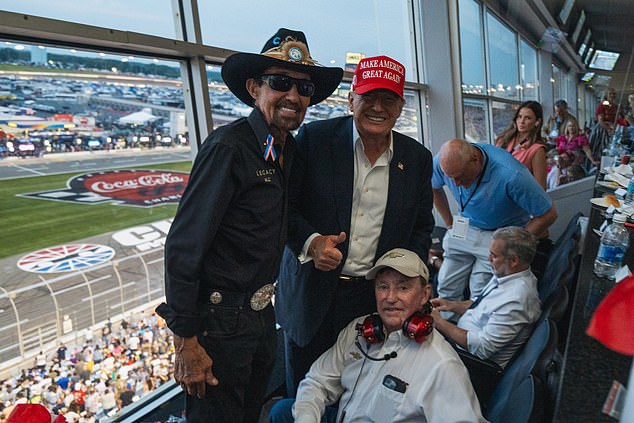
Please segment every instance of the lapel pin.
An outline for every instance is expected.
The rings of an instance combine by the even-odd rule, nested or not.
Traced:
[[[398,162],[397,166],[399,169],[399,170],[403,171],[404,169],[404,164],[402,162]]]

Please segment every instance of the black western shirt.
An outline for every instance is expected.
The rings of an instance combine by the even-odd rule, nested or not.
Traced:
[[[284,151],[284,172],[278,159],[265,158],[269,129],[260,111],[255,108],[248,118],[242,118],[212,132],[202,145],[193,166],[188,185],[184,192],[165,244],[165,277],[166,303],[158,307],[157,311],[166,321],[170,329],[179,336],[190,337],[197,333],[205,316],[210,292],[216,289],[250,295],[263,285],[274,282],[278,274],[280,261],[287,234],[287,174],[291,167],[294,154],[294,139],[290,134],[286,137]]]

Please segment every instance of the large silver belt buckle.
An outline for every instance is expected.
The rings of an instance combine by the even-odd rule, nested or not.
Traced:
[[[275,289],[273,284],[267,284],[258,289],[250,298],[250,306],[253,310],[258,311],[262,310],[267,307],[274,293]]]

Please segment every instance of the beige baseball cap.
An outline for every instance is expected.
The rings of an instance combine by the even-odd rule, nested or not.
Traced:
[[[429,271],[425,264],[417,254],[409,250],[401,248],[395,248],[385,253],[382,257],[377,260],[374,267],[371,268],[366,275],[366,279],[373,280],[381,269],[388,267],[393,269],[408,277],[422,276],[427,283],[429,279]]]

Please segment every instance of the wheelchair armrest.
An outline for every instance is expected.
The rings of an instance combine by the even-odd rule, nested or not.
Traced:
[[[467,351],[456,345],[452,345],[467,368],[471,373],[471,370],[478,370],[485,373],[494,376],[500,376],[504,373],[504,369],[496,363],[491,360],[485,359],[480,358],[472,354]]]

